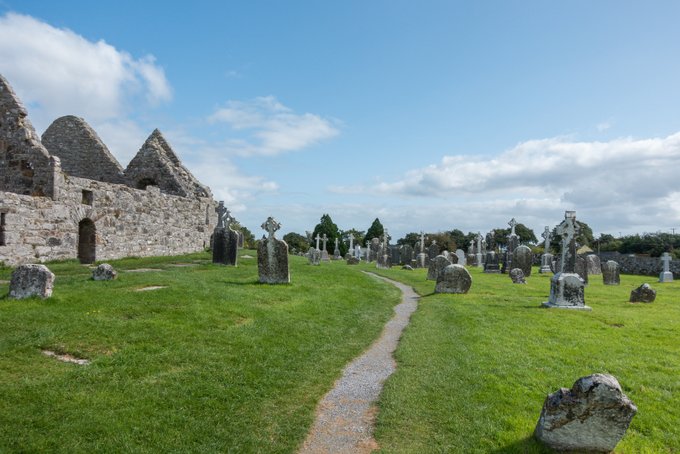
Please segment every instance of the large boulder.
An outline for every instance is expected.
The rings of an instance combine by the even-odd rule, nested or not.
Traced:
[[[616,378],[605,374],[594,374],[577,380],[571,389],[563,388],[547,396],[538,422],[534,434],[541,441],[554,450],[580,452],[611,452],[624,435],[633,417],[638,409],[623,392]]]
[[[437,280],[437,277],[445,267],[452,264],[450,260],[444,255],[439,255],[430,261],[426,280]]]
[[[656,296],[656,292],[649,284],[645,283],[633,290],[631,292],[629,301],[635,303],[639,302],[650,303],[654,301]]]
[[[469,272],[464,266],[456,264],[452,264],[445,267],[437,277],[435,289],[435,293],[455,293],[459,294],[468,292],[471,286],[472,278]]]
[[[55,276],[45,265],[35,264],[22,265],[17,267],[12,274],[10,285],[9,298],[21,299],[36,296],[43,298],[49,298],[52,294]]]
[[[102,280],[112,280],[117,278],[117,272],[110,264],[104,263],[97,266],[93,271],[92,275],[92,279],[97,281]]]

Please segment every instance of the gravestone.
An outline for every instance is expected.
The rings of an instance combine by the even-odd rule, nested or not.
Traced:
[[[389,253],[389,246],[388,244],[389,238],[386,230],[383,237],[383,241],[380,246],[379,250],[377,254],[376,267],[380,269],[387,269],[391,268],[391,257]]]
[[[434,239],[428,248],[428,256],[430,260],[432,260],[439,255],[440,255],[440,248],[436,241]]]
[[[380,252],[381,246],[380,239],[378,238],[373,238],[370,243],[370,261],[376,261],[381,254],[381,250]]]
[[[545,229],[542,235],[544,239],[544,252],[541,258],[541,267],[538,273],[548,273],[552,271],[551,268],[553,257],[550,252],[550,241],[551,235],[550,231],[549,226],[545,226]]]
[[[45,265],[37,264],[19,265],[12,273],[9,289],[9,298],[20,299],[36,296],[43,298],[49,298],[52,294],[55,276]]]
[[[467,262],[470,266],[477,266],[476,257],[475,244],[475,240],[471,239],[468,247]]]
[[[510,271],[509,276],[514,284],[526,284],[525,276],[523,270],[520,268],[515,268]]]
[[[463,265],[463,266],[467,265],[466,255],[464,251],[461,249],[456,249],[455,254],[456,255],[458,260],[457,263]]]
[[[654,301],[656,296],[656,292],[649,284],[645,283],[637,288],[632,290],[630,296],[629,302],[635,303],[640,302],[646,303],[650,303]]]
[[[561,238],[561,245],[560,268],[556,274],[551,278],[551,284],[549,301],[543,303],[543,307],[582,310],[591,310],[591,308],[585,305],[584,296],[584,280],[575,272],[576,264],[576,237],[579,232],[580,227],[575,218],[575,212],[571,211],[565,211],[565,218],[557,228],[557,233]]]
[[[309,264],[317,266],[320,265],[321,259],[321,251],[317,249],[313,248],[310,248],[308,252],[308,256]]]
[[[483,268],[484,264],[483,265],[482,244],[482,237],[481,232],[478,232],[476,239],[477,243],[475,257],[476,255],[476,263],[477,267],[482,268]]]
[[[436,281],[439,274],[445,267],[452,264],[444,255],[438,255],[430,262],[426,279],[429,280],[434,280]]]
[[[266,221],[260,226],[264,230],[268,232],[268,237],[263,236],[258,247],[258,265],[259,283],[273,284],[290,283],[290,279],[288,259],[288,247],[286,242],[275,237],[275,232],[280,229],[281,225],[273,217],[268,217]]]
[[[346,258],[346,263],[349,265],[356,265],[360,263],[361,259],[354,256],[348,256],[347,260]]]
[[[396,245],[392,246],[391,244],[388,249],[391,261],[392,264],[397,265],[402,264],[401,251],[401,247]]]
[[[589,282],[588,277],[588,269],[587,265],[586,256],[577,254],[576,258],[575,267],[575,271],[583,280],[585,285],[587,286]]]
[[[217,225],[214,230],[213,235],[213,244],[212,259],[213,263],[228,265],[233,266],[237,266],[238,234],[230,226],[233,220],[228,209],[224,206],[224,202],[220,201],[218,206],[215,210],[218,216]]]
[[[515,250],[519,245],[519,238],[515,231],[517,223],[514,217],[507,223],[511,227],[511,231],[507,238],[507,245],[504,259],[502,272],[506,272],[516,267],[512,262],[513,258],[513,254]]]
[[[413,259],[413,249],[410,245],[406,244],[402,246],[401,253],[402,263],[408,265],[410,265]]]
[[[484,265],[484,273],[501,273],[500,266],[500,260],[498,254],[493,250],[491,250],[486,253],[486,259]]]
[[[338,243],[340,239],[336,238],[335,238],[334,257],[335,260],[337,260],[341,259],[341,256]]]
[[[464,266],[457,264],[451,264],[444,268],[440,273],[437,278],[435,289],[435,293],[446,293],[463,294],[468,292],[472,283],[472,278],[470,274]]]
[[[673,281],[673,275],[670,269],[670,264],[671,258],[669,252],[664,252],[660,260],[663,262],[663,270],[659,276],[659,282],[664,283]]]
[[[547,396],[538,422],[534,432],[535,437],[553,450],[573,452],[611,452],[626,433],[632,419],[637,412],[637,408],[623,392],[615,377],[604,374],[595,374],[578,379],[570,389],[563,388]]]
[[[612,260],[610,260],[601,266],[601,270],[603,278],[603,285],[620,285],[620,279],[619,264]]]
[[[324,233],[323,237],[321,239],[323,244],[321,250],[321,261],[325,261],[326,262],[330,261],[330,257],[327,250],[327,246],[328,238],[326,234]]]
[[[353,234],[349,232],[348,236],[349,242],[350,242],[348,252],[346,255],[346,258],[350,258],[348,257],[355,253],[355,250],[353,242],[354,238]],[[359,259],[361,258],[359,257],[358,257]]]
[[[602,271],[602,267],[600,259],[596,254],[590,254],[585,256],[586,261],[587,275],[599,275]]]
[[[416,258],[416,268],[425,268],[429,266],[429,259],[428,255],[425,251],[425,236],[423,231],[421,231],[420,240],[417,251],[418,251]]]
[[[110,264],[104,263],[97,266],[93,271],[92,275],[92,279],[96,281],[105,280],[113,280],[117,278],[117,273],[113,267]]]
[[[361,261],[362,253],[361,246],[358,244],[357,244],[354,249],[354,257],[357,261]]]
[[[523,273],[525,277],[529,277],[531,275],[533,260],[533,253],[529,247],[524,245],[519,245],[514,251],[512,255],[512,262],[513,268],[517,268],[522,269]]]

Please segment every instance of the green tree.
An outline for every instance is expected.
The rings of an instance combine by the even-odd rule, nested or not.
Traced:
[[[407,244],[413,247],[420,241],[420,234],[413,232],[406,234],[404,237],[397,240],[397,245],[405,245]]]
[[[576,221],[580,229],[579,233],[576,238],[577,246],[589,246],[593,245],[595,240],[592,230],[588,224],[582,221]],[[561,245],[561,237],[557,233],[557,225],[552,229],[550,246],[552,251],[556,252],[560,251]]]
[[[234,219],[230,225],[231,229],[238,231],[244,236],[244,248],[251,249],[255,248],[255,238],[252,232],[246,227],[241,225],[240,222]]]
[[[384,234],[384,227],[380,222],[378,218],[376,218],[371,225],[367,231],[365,237],[365,239],[370,241],[374,238],[381,238]]]
[[[342,236],[345,242],[349,245],[348,235],[351,234],[353,235],[353,244],[356,245],[364,246],[365,233],[364,231],[360,231],[354,228],[347,230],[342,232]]]
[[[290,253],[302,252],[304,253],[308,251],[310,247],[309,243],[306,236],[294,232],[290,232],[283,236],[283,240],[288,244]]]
[[[338,238],[339,242],[339,248],[341,255],[345,255],[347,251],[347,247],[342,240],[340,231],[336,225],[328,214],[324,214],[320,219],[320,223],[315,226],[312,236],[314,243],[317,236],[323,237],[325,233],[328,239],[326,246],[326,249],[330,256],[333,254],[335,245],[335,239]],[[319,247],[323,247],[321,243]]]

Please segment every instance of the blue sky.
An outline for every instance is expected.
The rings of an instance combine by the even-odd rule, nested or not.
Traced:
[[[152,130],[159,127],[188,168],[257,235],[265,218],[271,214],[283,224],[283,232],[312,230],[322,214],[328,212],[341,229],[367,229],[377,216],[396,238],[412,231],[484,231],[503,226],[513,217],[540,233],[545,225],[559,224],[565,210],[573,210],[598,233],[622,234],[680,229],[680,72],[680,2],[571,1],[567,2],[521,1],[380,1],[116,2],[0,0],[0,70],[29,108],[29,117],[39,133],[60,115],[73,114],[86,118],[125,167]]]

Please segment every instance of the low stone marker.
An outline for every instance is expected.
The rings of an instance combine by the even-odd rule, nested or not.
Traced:
[[[608,260],[606,263],[602,264],[601,268],[603,279],[603,285],[620,285],[620,279],[619,264],[612,260]]]
[[[429,280],[437,280],[437,277],[443,269],[447,266],[452,264],[450,260],[446,256],[442,255],[438,255],[433,259],[430,262],[426,279]]]
[[[317,249],[311,248],[308,250],[308,254],[309,264],[318,266],[320,265],[321,257],[321,251]]]
[[[361,260],[359,258],[352,256],[348,256],[346,260],[347,265],[355,265],[359,264]]]
[[[401,269],[403,270],[412,271],[413,271],[413,267],[409,265],[403,265]]]
[[[107,280],[113,280],[117,278],[118,272],[109,264],[105,263],[97,266],[93,271],[92,275],[92,279],[96,281]]]
[[[290,283],[290,278],[288,258],[288,246],[286,242],[275,237],[275,233],[282,225],[270,216],[260,227],[268,232],[268,237],[263,236],[258,247],[258,274],[260,283],[275,284],[281,284]]]
[[[640,302],[646,303],[650,303],[654,301],[656,296],[656,292],[649,284],[645,283],[637,288],[631,291],[629,302],[635,303]]]
[[[616,378],[605,374],[594,374],[577,380],[571,389],[563,388],[547,396],[534,433],[535,437],[554,450],[576,452],[611,452],[624,435],[632,419],[637,412],[637,408],[623,392]]]
[[[522,269],[520,268],[514,268],[510,271],[509,276],[514,284],[526,284],[526,281],[524,273]]]
[[[55,276],[45,265],[35,264],[20,265],[13,271],[10,283],[9,298],[20,299],[36,296],[43,298],[49,298],[52,294]]]
[[[450,293],[463,294],[468,292],[472,283],[472,278],[469,272],[463,265],[456,264],[452,264],[445,267],[438,275],[435,288],[435,293]]]

